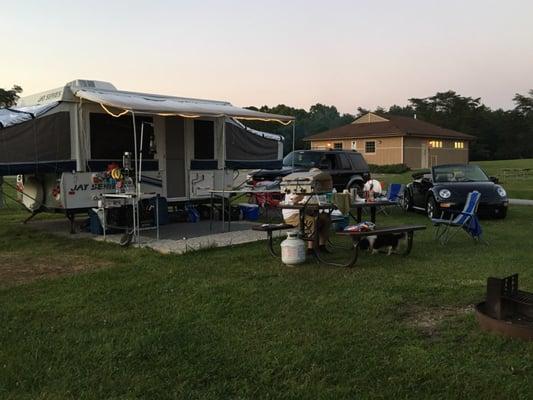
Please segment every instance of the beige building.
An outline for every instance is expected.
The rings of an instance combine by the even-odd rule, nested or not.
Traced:
[[[399,116],[381,116],[371,112],[360,117],[350,124],[308,137],[304,141],[309,141],[312,149],[335,149],[356,150],[360,152],[369,164],[385,165],[390,164],[404,164],[413,169],[426,168],[436,165],[454,163],[467,163],[469,159],[469,143],[476,138],[470,135],[437,126],[414,118]]]

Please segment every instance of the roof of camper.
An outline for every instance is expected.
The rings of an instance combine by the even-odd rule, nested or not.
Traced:
[[[186,117],[197,117],[201,116],[218,117],[226,116],[246,120],[255,120],[274,121],[287,124],[295,118],[290,116],[266,113],[234,106],[228,102],[143,93],[118,90],[111,84],[107,82],[88,80],[77,80],[68,83],[63,87],[19,99],[18,105],[23,107],[39,105],[60,101],[77,101],[77,98],[97,103],[107,108],[112,107],[106,111],[113,113],[119,113],[123,111],[162,115],[174,115]]]

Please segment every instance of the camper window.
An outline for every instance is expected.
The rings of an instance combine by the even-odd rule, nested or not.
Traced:
[[[194,122],[194,160],[212,160],[215,158],[214,131],[214,121],[196,120]]]
[[[97,160],[121,160],[123,155],[126,151],[134,153],[133,125],[131,116],[124,116],[117,118],[105,114],[97,113],[90,113],[90,120],[91,158]],[[150,138],[153,134],[153,128],[146,124],[144,128],[143,147],[143,159],[153,159],[153,155],[149,150]],[[136,125],[138,144],[139,146],[142,122],[152,122],[152,117],[138,116],[136,119]]]

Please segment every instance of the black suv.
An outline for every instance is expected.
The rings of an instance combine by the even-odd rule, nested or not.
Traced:
[[[360,153],[354,151],[332,150],[300,150],[289,153],[283,160],[283,165],[282,169],[274,170],[269,170],[265,169],[252,171],[247,178],[248,183],[255,183],[259,181],[268,181],[279,182],[283,177],[295,172],[301,172],[310,170],[312,168],[318,168],[325,172],[328,172],[332,177],[334,188],[339,192],[345,189],[361,189],[364,183],[370,179],[370,173],[368,165]]]

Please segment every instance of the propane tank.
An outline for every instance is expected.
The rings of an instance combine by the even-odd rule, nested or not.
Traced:
[[[306,246],[305,242],[298,237],[298,232],[292,231],[287,233],[287,237],[281,244],[281,258],[283,263],[287,265],[294,265],[299,264],[305,262],[306,258]]]

